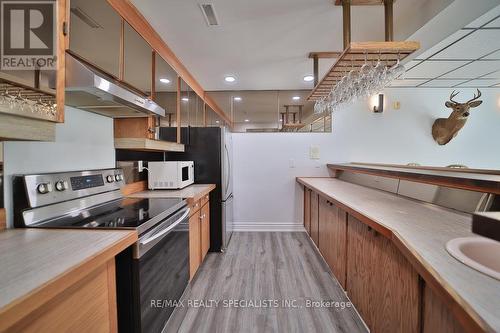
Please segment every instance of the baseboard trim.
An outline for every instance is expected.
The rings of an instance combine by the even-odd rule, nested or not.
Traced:
[[[233,223],[233,231],[238,232],[297,232],[301,232],[305,231],[303,224],[291,223],[269,222],[265,223],[261,222],[248,222],[244,223]]]

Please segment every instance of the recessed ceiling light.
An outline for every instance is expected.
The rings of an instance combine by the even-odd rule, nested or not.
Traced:
[[[189,101],[189,98],[185,97],[182,97],[181,100],[185,102]]]
[[[165,78],[160,78],[160,82],[167,84],[171,82],[169,79]]]
[[[226,82],[231,83],[236,81],[236,78],[234,76],[228,75],[230,76],[226,76],[224,79]]]
[[[214,121],[218,124],[221,122],[218,120]]]
[[[243,99],[240,97],[234,97],[234,101],[240,101]]]
[[[247,122],[251,121],[248,119],[243,120],[246,122]]]
[[[300,96],[293,96],[292,99],[296,101],[299,100],[300,100]]]
[[[303,77],[303,80],[306,82],[310,82],[314,80],[314,76],[312,75],[307,75]]]

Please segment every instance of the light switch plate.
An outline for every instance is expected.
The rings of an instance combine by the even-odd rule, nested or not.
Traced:
[[[393,108],[396,110],[399,110],[401,107],[401,103],[399,101],[395,101],[393,104]]]
[[[320,150],[319,146],[310,146],[310,152],[309,150],[310,159],[320,159]]]

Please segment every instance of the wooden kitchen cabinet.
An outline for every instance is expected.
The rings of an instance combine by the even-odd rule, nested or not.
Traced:
[[[310,236],[311,234],[311,190],[307,188],[304,188],[304,227],[306,231]]]
[[[201,212],[201,258],[202,262],[205,258],[207,254],[210,247],[210,205],[211,204],[207,203],[202,207]]]
[[[440,332],[447,333],[462,333],[466,332],[456,319],[449,309],[427,285],[424,287],[423,300],[423,322],[422,333],[429,333]]]
[[[153,88],[152,85],[152,75],[153,71],[152,56],[153,51],[150,45],[143,39],[141,35],[134,30],[127,22],[125,22],[124,31],[124,56],[124,73],[123,80],[134,88],[139,89],[144,95],[150,95]]]
[[[116,291],[115,262],[114,258],[83,277],[79,280],[39,308],[35,310],[36,315],[29,316],[19,322],[8,330],[14,332],[117,332],[117,314]]]
[[[202,198],[191,204],[191,209],[189,221],[189,242],[190,264],[190,279],[192,279],[206,256],[210,247],[210,211],[209,194],[205,194]]]
[[[347,243],[347,268],[346,289],[349,297],[360,314],[372,332],[418,332],[420,328],[419,317],[420,299],[419,276],[410,264],[391,241],[352,216],[348,214]]]
[[[319,250],[335,276],[345,290],[346,284],[346,250],[347,252],[346,243],[347,221],[346,216],[346,212],[339,208],[327,199],[320,196],[319,199]]]
[[[199,209],[190,216],[189,221],[189,250],[190,272],[190,279],[193,278],[202,261],[201,256],[201,228],[200,219],[201,213]]]
[[[313,192],[311,193],[310,206],[311,211],[310,216],[310,224],[311,222],[310,231],[311,229],[310,235],[314,243],[319,247],[319,217],[318,215],[319,211],[318,207],[319,201],[318,203],[319,198],[317,193]]]
[[[120,78],[120,64],[122,19],[118,13],[111,7],[107,1],[70,0],[71,13],[70,18],[69,48],[70,52],[74,54],[100,69],[116,78]]]

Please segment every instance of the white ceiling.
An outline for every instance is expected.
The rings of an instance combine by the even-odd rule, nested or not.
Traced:
[[[312,72],[312,61],[306,57],[310,51],[337,51],[342,49],[342,20],[341,7],[334,6],[331,0],[217,0],[208,1],[176,0],[131,0],[206,90],[234,90],[305,89],[312,88],[312,83],[303,83],[303,76]],[[452,2],[452,0],[398,0],[395,5],[395,32],[397,39],[404,40]],[[383,15],[383,7],[379,6],[352,7],[352,41],[382,40],[384,36]],[[213,3],[221,26],[208,28],[198,3]],[[332,64],[331,60],[320,60],[320,76],[324,73]],[[237,82],[233,84],[224,83],[223,77],[230,74],[237,77]]]
[[[407,71],[402,79],[393,82],[392,86],[397,87],[470,87],[474,88],[487,87],[498,87],[500,83],[500,5],[488,12],[419,55],[419,56],[406,64]]]

